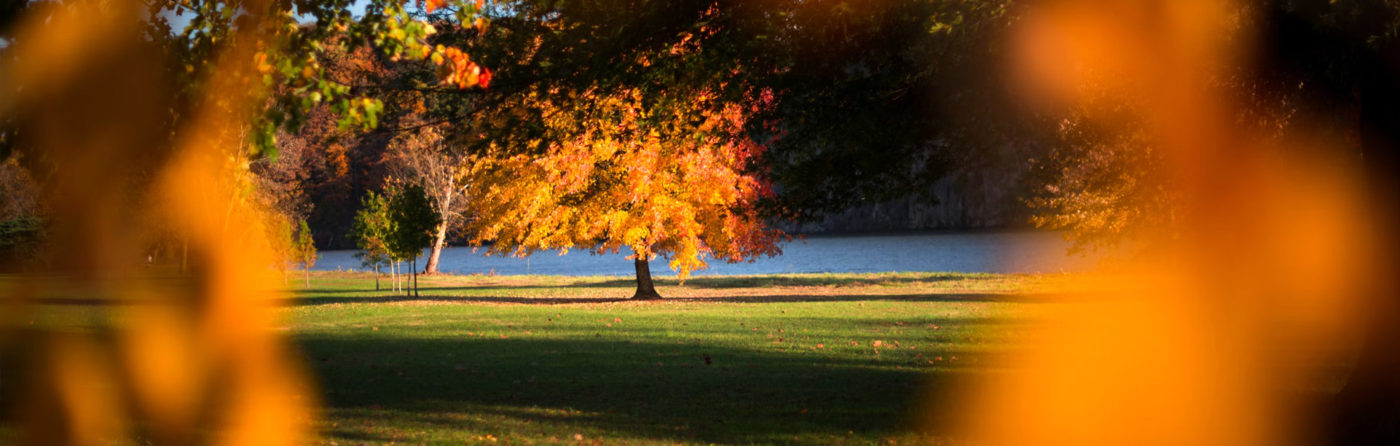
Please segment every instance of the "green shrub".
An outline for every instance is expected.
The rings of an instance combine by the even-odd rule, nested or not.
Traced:
[[[29,262],[37,258],[41,247],[47,237],[45,221],[37,217],[21,217],[7,220],[0,221],[0,264],[8,264]]]

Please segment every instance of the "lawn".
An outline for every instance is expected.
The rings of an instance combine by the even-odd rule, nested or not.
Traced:
[[[1033,294],[1062,284],[1065,277],[950,274],[801,275],[693,278],[681,285],[668,278],[657,283],[665,301],[632,302],[630,278],[443,276],[423,278],[421,299],[374,291],[373,279],[361,274],[325,273],[313,276],[311,290],[299,290],[288,304],[285,329],[302,352],[323,393],[322,434],[326,443],[677,444],[847,444],[940,442],[951,439],[932,421],[947,418],[956,407],[945,403],[967,378],[992,371],[990,356],[1014,345],[1044,301]]]
[[[1046,334],[1045,318],[1096,300],[1053,296],[1083,294],[1084,276],[923,273],[698,277],[680,284],[670,277],[657,283],[666,300],[631,302],[632,280],[622,277],[508,277],[443,275],[423,278],[421,298],[375,289],[373,278],[362,273],[313,273],[310,289],[293,288],[279,310],[282,317],[274,328],[289,339],[318,388],[321,411],[315,419],[324,444],[962,444],[949,428],[967,408],[958,395],[976,391],[975,379],[1009,371],[998,360],[1002,353],[1027,350]],[[13,322],[25,326],[24,333],[106,332],[102,327],[122,324],[121,307],[142,303],[91,297],[80,286],[55,296]],[[1333,395],[1344,381],[1350,363],[1282,365],[1317,370],[1316,379],[1299,383],[1299,396]],[[25,355],[0,354],[0,376],[16,376]],[[0,380],[0,407],[20,391],[13,380]],[[17,438],[10,419],[0,417],[0,444]],[[0,292],[23,284],[0,276]],[[7,344],[11,351],[30,345],[21,339]],[[112,444],[146,444],[140,439]]]

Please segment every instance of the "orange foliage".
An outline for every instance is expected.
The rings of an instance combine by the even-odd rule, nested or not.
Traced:
[[[739,104],[722,104],[705,93],[672,98],[673,108],[647,110],[638,91],[623,90],[611,93],[589,91],[578,95],[530,96],[545,112],[544,127],[562,136],[540,155],[491,156],[477,159],[470,167],[474,178],[473,202],[478,214],[471,230],[477,242],[494,241],[491,251],[521,255],[540,250],[582,247],[600,253],[629,248],[639,257],[650,259],[663,254],[684,279],[692,270],[707,268],[706,257],[733,262],[781,252],[775,244],[787,236],[780,231],[766,226],[754,205],[772,192],[763,177],[749,168],[764,148],[743,134],[747,113],[753,110]],[[772,95],[763,95],[753,107],[768,105]]]
[[[432,54],[432,61],[439,67],[437,73],[444,85],[454,85],[458,88],[463,89],[475,86],[488,88],[492,75],[490,71],[471,61],[468,55],[456,48],[438,46],[437,51]]]
[[[326,146],[325,156],[328,169],[332,174],[333,178],[342,178],[349,174],[349,161],[347,157],[347,149],[343,144],[337,143],[332,143]]]

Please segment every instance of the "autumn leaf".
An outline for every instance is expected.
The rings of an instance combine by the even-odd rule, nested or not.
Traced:
[[[492,72],[486,68],[482,68],[482,73],[478,76],[477,85],[481,88],[485,89],[489,87],[492,77]]]
[[[268,62],[268,55],[264,52],[259,52],[254,55],[254,60],[257,71],[261,74],[267,74],[271,72],[273,68]],[[193,72],[193,66],[188,66],[188,71]]]

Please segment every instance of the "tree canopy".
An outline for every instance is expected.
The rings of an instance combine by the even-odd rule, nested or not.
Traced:
[[[439,214],[434,210],[431,202],[421,185],[412,183],[395,191],[389,198],[388,211],[391,222],[388,240],[388,246],[395,259],[415,260],[422,255],[422,250],[431,245],[434,239],[434,231],[441,223]]]
[[[670,258],[670,266],[685,277],[693,270],[705,267],[707,257],[733,262],[778,253],[777,243],[785,236],[767,225],[756,209],[758,200],[772,194],[763,176],[754,173],[754,162],[764,148],[743,134],[747,116],[772,98],[755,97],[751,106],[728,104],[716,112],[710,109],[715,99],[702,92],[692,97],[672,99],[673,109],[644,110],[639,90],[612,92],[587,92],[585,98],[538,98],[544,108],[561,107],[544,124],[547,131],[559,132],[569,139],[551,145],[543,155],[482,158],[477,165],[476,219],[470,229],[478,241],[491,241],[494,252],[525,254],[538,250],[579,248],[601,252],[617,252],[625,246],[641,261],[660,255]]]
[[[443,124],[445,140],[466,154],[540,154],[579,135],[545,123],[557,112],[585,113],[586,107],[556,107],[562,100],[626,91],[636,95],[637,108],[660,118],[680,100],[704,93],[717,108],[725,104],[746,105],[765,90],[775,100],[747,115],[744,134],[766,148],[758,160],[777,191],[759,207],[767,217],[810,218],[857,204],[910,195],[926,196],[931,185],[955,163],[976,161],[1024,134],[999,83],[1000,33],[1013,20],[1007,2],[969,2],[942,0],[866,2],[857,7],[841,1],[726,2],[670,0],[611,3],[525,0],[501,2],[486,10],[492,25],[484,29],[443,27],[429,40],[465,48],[486,65],[498,68],[489,90],[460,91],[430,87],[431,71],[409,67],[381,78],[383,88],[400,99],[385,102],[392,115],[412,114],[422,121],[388,126],[387,132]]]

